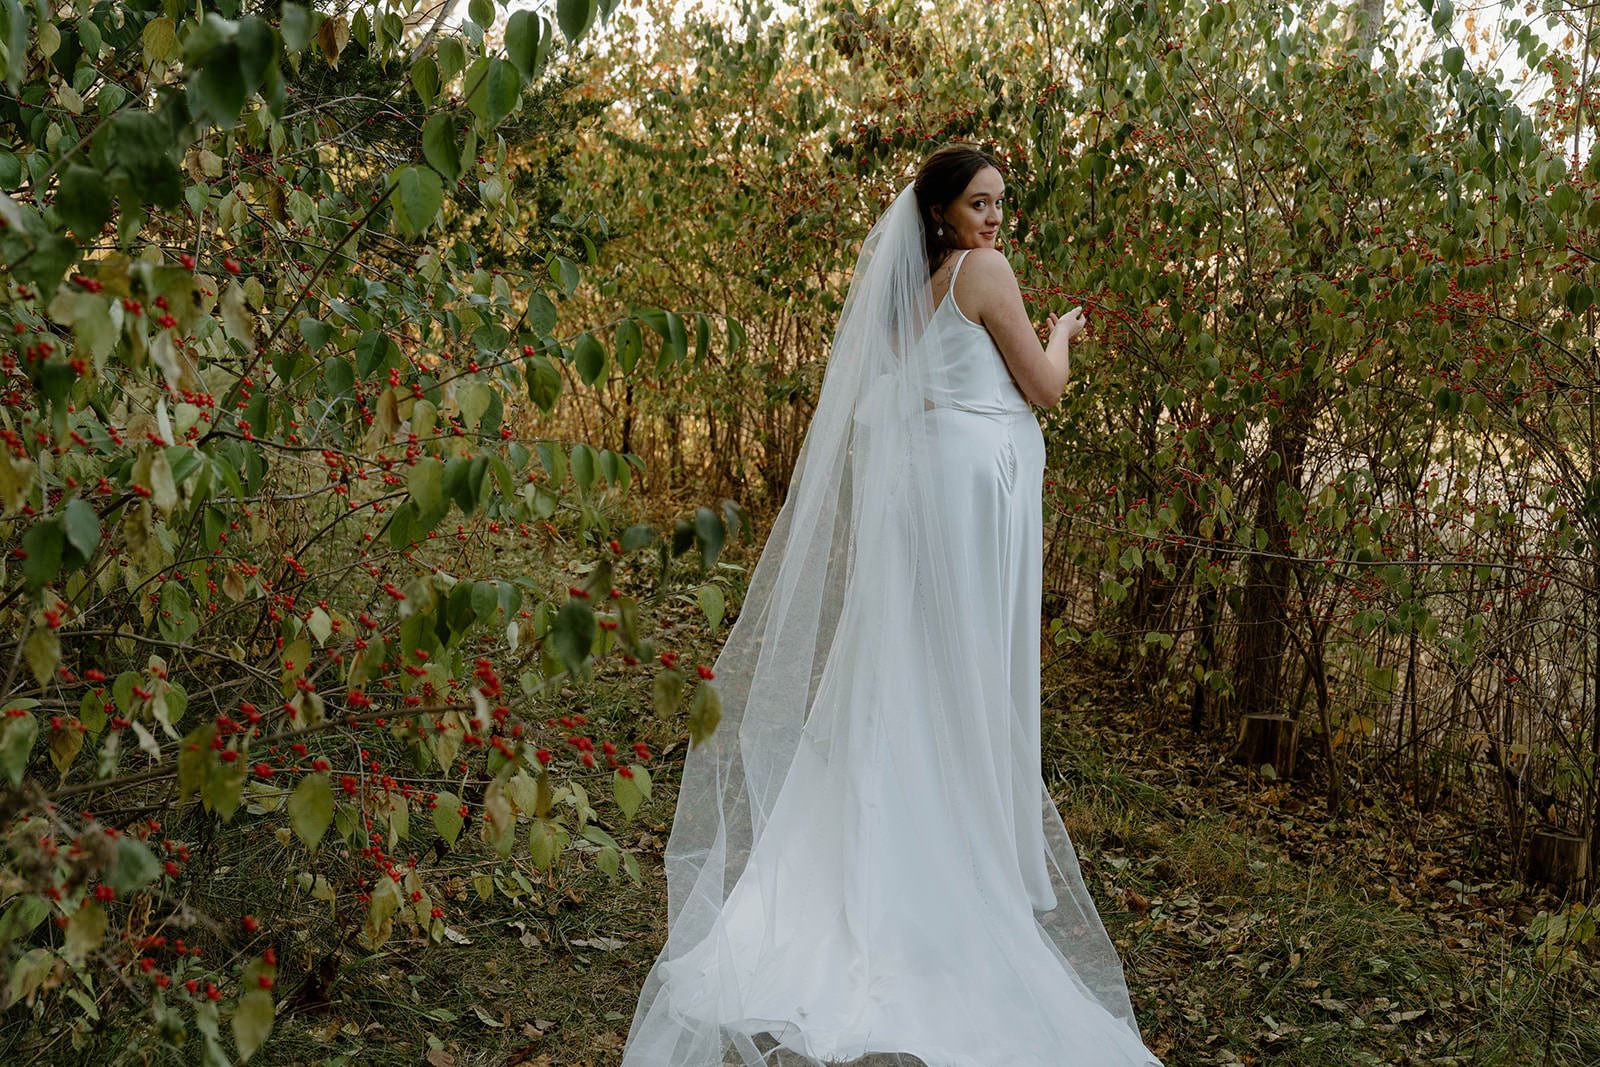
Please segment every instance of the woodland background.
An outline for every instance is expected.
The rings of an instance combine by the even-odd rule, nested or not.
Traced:
[[[0,0],[0,440],[0,820],[0,1048],[8,1062],[614,1063],[665,920],[660,864],[684,750],[718,725],[714,661],[800,447],[861,236],[932,146],[970,139],[1004,160],[1011,210],[1002,236],[1036,318],[1082,303],[1090,321],[1063,404],[1046,414],[1046,770],[1127,969],[1146,1039],[1171,1064],[1591,1064],[1600,1060],[1599,781],[1600,404],[1596,8],[1558,4],[1026,3],[544,4],[410,0],[289,4]]]

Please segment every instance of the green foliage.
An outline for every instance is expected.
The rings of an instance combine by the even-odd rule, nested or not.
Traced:
[[[672,23],[663,4],[647,5],[660,30],[603,59],[594,90],[653,106],[615,109],[591,131],[572,203],[606,218],[599,266],[617,274],[616,292],[590,291],[596,318],[625,316],[662,340],[653,387],[576,398],[613,417],[619,441],[707,486],[760,484],[775,508],[794,462],[861,236],[932,147],[972,139],[1001,158],[1009,193],[1004,245],[1036,319],[1082,304],[1091,329],[1074,347],[1072,381],[1060,407],[1042,415],[1051,455],[1049,585],[1083,593],[1052,633],[1119,658],[1162,711],[1231,733],[1238,713],[1281,710],[1302,718],[1332,787],[1402,751],[1418,798],[1480,759],[1532,758],[1519,780],[1548,782],[1554,817],[1586,830],[1595,780],[1592,622],[1600,512],[1594,438],[1597,318],[1595,109],[1587,107],[1582,17],[1546,4],[1536,25],[1512,9],[1466,26],[1442,3],[1415,27],[1397,8],[1364,52],[1351,4],[1289,11],[1259,4],[999,6],[819,3],[787,19],[754,2]],[[1505,45],[1529,68],[1529,87],[1498,79],[1488,57]],[[618,328],[612,364],[632,376],[634,338]],[[696,320],[644,312],[621,297],[695,309]],[[1502,798],[1513,826],[1525,813],[1526,796],[1508,788]],[[682,695],[658,678],[657,706],[674,709]],[[675,549],[694,536],[688,517],[675,528]]]
[[[461,908],[417,861],[429,849],[462,849],[491,894],[523,877],[511,860],[525,846],[548,875],[583,860],[567,843],[585,837],[607,877],[640,880],[636,858],[601,829],[590,791],[609,788],[617,820],[628,821],[651,790],[648,770],[588,735],[581,694],[599,673],[656,668],[649,616],[665,591],[696,576],[673,564],[672,539],[646,523],[613,534],[641,457],[568,439],[544,420],[561,398],[637,372],[637,352],[615,369],[600,336],[641,336],[633,319],[587,321],[568,300],[595,277],[591,237],[542,207],[566,191],[558,165],[530,178],[508,160],[520,151],[570,152],[578,117],[567,56],[612,5],[560,3],[555,18],[520,10],[507,22],[503,51],[484,40],[500,9],[475,0],[461,29],[407,23],[389,5],[275,5],[275,20],[231,2],[195,7],[86,1],[56,11],[7,2],[0,17],[8,149],[0,153],[0,323],[7,331],[0,423],[0,614],[7,626],[0,755],[6,822],[0,854],[0,1020],[82,1053],[246,1061],[273,1039],[280,949],[328,915],[325,948],[377,950],[398,931],[435,943]],[[732,503],[693,524],[700,570],[714,564],[739,517]],[[243,899],[287,869],[283,888],[259,914],[203,914],[204,904]],[[273,850],[268,867],[215,865],[254,846]],[[577,586],[552,576],[570,565],[588,576]]]

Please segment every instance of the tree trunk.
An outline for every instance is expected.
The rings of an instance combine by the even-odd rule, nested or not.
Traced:
[[[1360,0],[1351,8],[1351,18],[1356,28],[1358,52],[1363,63],[1370,63],[1371,54],[1377,41],[1384,13],[1384,0]]]
[[[1255,515],[1255,528],[1267,532],[1267,545],[1261,553],[1250,557],[1239,615],[1239,636],[1235,661],[1236,705],[1241,713],[1271,713],[1279,710],[1279,691],[1284,655],[1290,641],[1285,631],[1285,605],[1290,594],[1291,570],[1287,559],[1288,525],[1278,513],[1279,488],[1298,489],[1307,440],[1311,397],[1302,395],[1269,432],[1268,455],[1277,455],[1277,466],[1267,468],[1259,487]]]

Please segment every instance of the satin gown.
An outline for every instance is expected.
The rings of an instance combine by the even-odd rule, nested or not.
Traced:
[[[721,912],[719,930],[679,958],[658,961],[667,981],[647,1023],[636,1018],[623,1067],[714,1067],[718,1064],[836,1064],[860,1060],[945,1067],[1135,1067],[1159,1063],[1139,1039],[1114,951],[1083,888],[1072,847],[1040,773],[1040,611],[1044,442],[1039,425],[985,328],[967,318],[947,293],[928,326],[944,331],[949,360],[922,417],[949,425],[928,439],[938,442],[939,507],[957,555],[952,594],[986,644],[972,651],[971,667],[1001,699],[929,722],[940,676],[911,597],[848,603],[836,641],[878,626],[908,638],[879,659],[843,657],[839,671],[823,680],[777,802]],[[723,1057],[707,1062],[684,1053],[691,1039],[675,1040],[667,1017],[682,1019],[683,1034],[711,1019],[727,1037]],[[1072,961],[1080,944],[1092,950],[1095,974]],[[907,588],[918,579],[909,567],[884,588]]]

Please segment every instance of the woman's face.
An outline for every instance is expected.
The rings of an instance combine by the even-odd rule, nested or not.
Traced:
[[[941,221],[945,230],[943,240],[947,245],[960,248],[994,247],[1001,220],[1004,186],[1003,178],[996,168],[989,166],[977,172],[961,195],[943,210]]]

